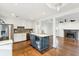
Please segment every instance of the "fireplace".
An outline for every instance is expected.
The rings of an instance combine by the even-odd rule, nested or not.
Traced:
[[[76,30],[64,30],[64,37],[66,38],[73,39],[77,40],[78,38],[78,31]]]

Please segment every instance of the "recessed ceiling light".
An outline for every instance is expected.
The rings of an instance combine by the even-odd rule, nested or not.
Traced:
[[[11,13],[11,16],[15,16],[15,13]]]

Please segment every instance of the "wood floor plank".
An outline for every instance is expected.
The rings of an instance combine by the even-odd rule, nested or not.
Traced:
[[[31,46],[31,44],[30,40],[28,41],[26,41],[18,43],[14,43],[13,46],[13,56],[79,56],[79,41],[75,41],[62,38],[58,38],[59,46],[58,48],[51,48],[47,50],[43,53],[41,53],[36,49]]]

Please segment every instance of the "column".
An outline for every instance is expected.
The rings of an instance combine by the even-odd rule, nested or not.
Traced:
[[[53,18],[53,47],[56,48],[58,47],[58,41],[56,37],[56,20],[57,19]]]

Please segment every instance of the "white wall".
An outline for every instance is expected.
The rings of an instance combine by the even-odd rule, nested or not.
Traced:
[[[52,27],[53,23],[50,19],[48,20],[40,21],[36,22],[35,26],[36,25],[35,27],[36,33],[41,33],[42,31],[47,34],[52,35],[53,31],[53,25]]]
[[[59,25],[57,29],[57,33],[58,31],[57,36],[64,37],[64,29],[68,29],[75,30],[79,30],[79,22],[71,22],[73,23],[69,22],[71,23],[67,23],[59,24]]]
[[[65,15],[65,16],[57,18],[57,25],[56,30],[57,34],[56,32],[57,36],[64,37],[64,29],[79,30],[79,16],[78,18],[79,14],[79,13],[75,13],[73,14]],[[68,22],[59,23],[60,20],[64,21],[65,18],[67,21]],[[70,20],[77,20],[74,22],[70,22]]]
[[[34,24],[34,21],[31,20],[25,20],[25,19],[14,19],[14,18],[13,19],[6,19],[6,23],[8,23],[8,24],[13,24],[14,25],[14,28],[17,28],[17,26],[25,26],[25,28],[29,29],[28,28],[34,28],[34,26],[35,24]],[[25,32],[24,35],[23,34],[17,34],[21,36],[19,37],[16,34],[14,34],[14,42],[24,41],[26,37]],[[19,38],[19,39],[18,39]]]
[[[47,20],[45,24],[44,21],[41,26],[41,29],[45,31],[44,32],[50,35],[53,35],[53,22],[49,22]],[[49,19],[49,21],[50,21],[50,20]]]
[[[14,24],[14,28],[17,28],[17,26],[25,26],[25,28],[33,28],[33,21],[32,20],[20,19],[6,19],[6,23],[10,24]]]

